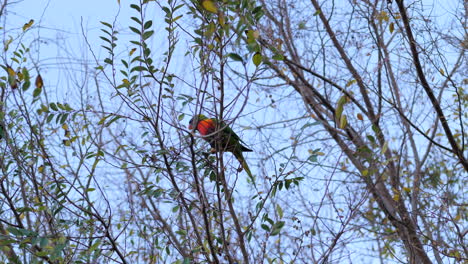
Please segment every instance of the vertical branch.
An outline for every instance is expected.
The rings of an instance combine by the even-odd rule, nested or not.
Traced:
[[[404,5],[403,0],[396,0],[397,5],[401,15],[411,52],[414,66],[416,69],[417,75],[420,81],[422,86],[434,108],[440,121],[453,152],[457,157],[459,161],[467,172],[468,170],[468,160],[464,156],[462,149],[461,150],[456,142],[439,102],[433,92],[427,80],[424,72],[419,58],[419,54],[417,48],[417,43],[413,35],[406,9]]]
[[[206,236],[210,250],[214,263],[220,263],[217,256],[217,252],[216,248],[213,243],[212,234],[213,230],[210,227],[210,222],[208,218],[208,211],[207,202],[201,189],[201,183],[198,176],[198,173],[195,162],[196,160],[195,155],[195,151],[193,147],[195,142],[193,135],[190,135],[190,145],[189,143],[190,148],[192,169],[194,176],[196,190],[198,197],[199,202],[201,206],[201,213],[203,218],[203,222]]]

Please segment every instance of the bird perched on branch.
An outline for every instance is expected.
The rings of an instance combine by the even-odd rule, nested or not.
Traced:
[[[242,152],[252,152],[252,150],[246,147],[241,143],[245,144],[240,138],[227,124],[222,121],[220,122],[214,118],[208,118],[201,114],[193,117],[189,122],[189,129],[198,130],[203,137],[211,146],[215,151],[223,151],[232,152],[243,168],[253,181],[253,177],[249,167],[244,158]]]

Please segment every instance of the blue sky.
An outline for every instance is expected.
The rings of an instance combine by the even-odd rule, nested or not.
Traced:
[[[98,38],[102,26],[99,21],[112,22],[119,12],[119,6],[116,0],[88,0],[78,1],[56,0],[27,0],[15,5],[10,11],[8,23],[9,27],[20,28],[31,19],[35,20],[34,26],[42,28],[26,37],[32,41],[39,33],[41,38],[48,39],[49,43],[40,45],[40,51],[37,55],[40,62],[48,72],[42,76],[50,83],[52,87],[60,87],[59,83],[69,81],[67,77],[60,73],[60,64],[71,61],[76,62],[76,69],[81,68],[80,59],[90,62],[90,66],[94,66],[94,61],[90,56],[88,48],[85,44],[81,30],[81,21],[85,32],[97,53],[98,57],[102,60],[106,54],[103,50],[98,48],[102,41]],[[118,19],[118,24],[122,30],[122,37],[128,30],[128,25],[131,23],[129,17],[135,14],[128,7],[132,1],[122,0],[120,13]],[[447,12],[442,3],[452,9],[457,1],[435,1],[438,5],[433,11],[442,13]],[[265,120],[261,113],[256,116],[260,125]],[[121,38],[120,43],[125,50],[126,41]],[[73,93],[73,91],[58,91],[53,92]],[[256,94],[252,101],[261,96]],[[432,5],[432,1],[422,1],[427,3]],[[245,142],[253,142],[252,137]],[[295,117],[299,110],[290,117]],[[249,131],[241,131],[240,133],[249,133]],[[290,134],[282,136],[287,139]],[[51,65],[57,65],[57,67],[47,67]],[[278,115],[278,119],[285,118]],[[53,70],[57,70],[54,75]]]

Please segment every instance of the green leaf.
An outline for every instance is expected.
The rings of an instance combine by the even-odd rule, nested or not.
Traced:
[[[276,209],[278,213],[278,216],[281,218],[283,218],[283,211],[280,205],[278,204],[277,203]]]
[[[57,111],[58,111],[57,105],[54,103],[50,103],[49,105],[52,110]]]
[[[169,14],[171,14],[171,12],[169,8],[165,6],[163,8],[162,6],[162,10],[168,15]]]
[[[40,247],[43,248],[48,245],[49,242],[47,238],[45,237],[41,237],[39,240]]]
[[[272,56],[272,59],[279,61],[283,61],[284,60],[284,56],[280,54],[276,54]]]
[[[283,227],[284,227],[285,223],[284,221],[280,221],[276,222],[272,227],[272,230],[270,234],[272,236],[278,235]]]
[[[10,239],[6,239],[2,238],[0,241],[0,246],[8,246],[12,244],[15,244],[16,242],[16,240]]]
[[[270,227],[269,229],[268,225],[264,224],[261,224],[261,228],[269,232],[270,231]]]
[[[258,52],[256,53],[255,53],[252,59],[252,60],[254,64],[254,65],[258,67],[261,64],[262,60],[262,55]]]
[[[42,88],[41,88],[37,87],[39,88],[34,89],[33,93],[33,97],[35,98],[39,96],[41,93],[42,92]]]
[[[134,31],[132,32],[136,33],[140,35],[141,34],[140,30],[136,29],[138,28],[133,27],[129,27],[131,31]]]
[[[111,119],[108,123],[105,124],[106,127],[110,126],[111,124],[121,118],[123,117],[120,116],[115,116],[115,117]]]
[[[261,11],[262,11],[262,6],[259,6],[255,7],[252,11],[253,14],[255,14]]]
[[[132,17],[130,18],[136,22],[141,25],[143,23],[140,21],[141,20],[136,17]]]
[[[50,123],[53,118],[54,118],[54,114],[49,114],[46,121],[48,123]]]
[[[130,71],[131,72],[137,71],[139,72],[148,70],[144,67],[142,66],[135,66],[137,67],[133,67]]]
[[[154,33],[154,31],[150,30],[152,31],[148,31],[143,34],[143,40],[145,40],[152,36]]]
[[[150,28],[151,27],[153,22],[151,21],[153,20],[148,20],[150,21],[145,22],[144,27],[145,30]]]
[[[369,141],[374,144],[375,144],[376,140],[375,139],[372,135],[368,135],[366,136]]]
[[[101,246],[101,240],[98,239],[92,246],[91,244],[91,247],[87,250],[90,252],[95,251],[99,246],[100,244]]]
[[[22,72],[24,81],[22,87],[23,91],[29,90],[27,89],[29,88],[31,84],[30,79],[29,72],[26,67],[23,67]]]
[[[130,7],[138,11],[139,13],[141,10],[139,6],[135,4],[131,4]]]
[[[109,43],[111,43],[111,41],[105,37],[101,36],[100,37],[101,39]]]
[[[380,132],[380,131],[379,127],[373,124],[371,127],[373,131],[377,134],[381,133]]]
[[[112,28],[112,25],[106,22],[100,21],[100,23],[110,28]]]
[[[60,120],[60,124],[64,124],[67,119],[69,114],[67,113],[62,115]]]
[[[235,53],[230,53],[229,52],[228,57],[235,61],[238,61],[243,62],[243,58],[239,55]]]

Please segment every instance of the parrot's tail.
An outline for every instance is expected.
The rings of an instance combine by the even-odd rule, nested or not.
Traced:
[[[241,162],[241,164],[244,169],[252,181],[254,180],[253,177],[253,176],[248,165],[245,160],[244,158]]]
[[[241,152],[240,155],[235,155],[238,160],[240,163],[242,167],[248,175],[253,184],[254,182],[255,184],[254,178],[248,165],[245,159],[242,154]]]

